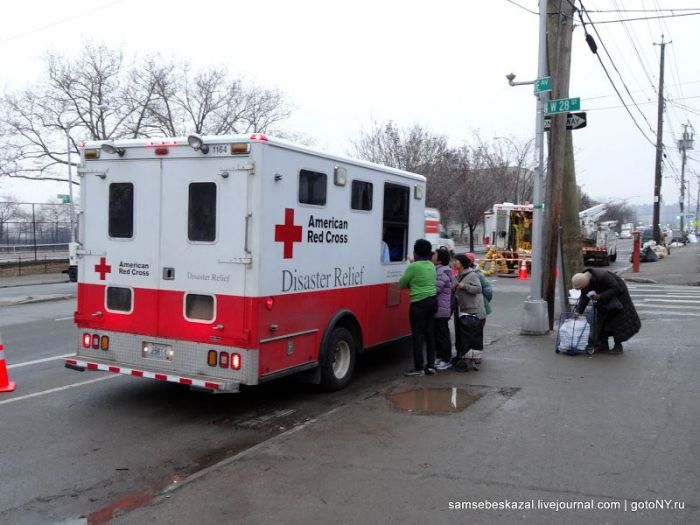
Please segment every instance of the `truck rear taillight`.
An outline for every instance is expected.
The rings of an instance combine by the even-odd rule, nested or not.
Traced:
[[[217,365],[221,368],[230,368],[236,370],[240,370],[242,365],[242,356],[238,353],[231,353],[223,351],[219,352],[210,349],[207,354],[207,364],[211,367],[216,367]]]
[[[82,337],[82,346],[87,349],[92,348],[97,350],[98,349],[105,351],[109,350],[109,337],[105,335],[100,336],[99,334],[84,333]]]
[[[274,305],[274,298],[270,297],[268,297],[265,301],[265,306],[268,311],[270,311],[273,309]]]

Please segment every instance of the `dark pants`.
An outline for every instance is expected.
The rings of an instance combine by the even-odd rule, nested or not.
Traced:
[[[595,322],[596,333],[592,337],[594,345],[599,349],[604,350],[609,348],[608,339],[612,336],[615,344],[622,344],[620,340],[614,336],[613,332],[606,328],[606,322],[614,318],[619,312],[609,312],[603,308],[597,307],[595,308],[596,324]]]
[[[483,327],[481,320],[469,329],[465,328],[460,322],[459,317],[456,311],[453,316],[455,329],[455,345],[457,356],[462,357],[467,354],[469,350],[483,350]]]
[[[437,357],[442,360],[449,362],[452,357],[451,339],[449,327],[449,318],[435,318],[435,344]]]
[[[435,354],[434,317],[437,310],[437,296],[433,296],[410,304],[409,316],[412,333],[414,360],[414,368],[417,370],[422,370],[424,366],[423,353],[423,347],[427,345],[427,367],[434,368]]]

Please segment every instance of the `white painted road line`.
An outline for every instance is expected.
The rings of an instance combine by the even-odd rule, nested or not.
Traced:
[[[111,375],[102,377],[78,383],[73,384],[38,392],[1,401],[0,400],[0,405],[11,403],[27,399],[41,396],[58,392],[65,390],[98,382],[121,377],[120,375]]]
[[[70,353],[62,355],[46,358],[25,362],[9,365],[7,367],[8,369],[17,368],[23,367],[55,360],[63,359],[68,357],[75,356],[75,353]]]
[[[71,316],[59,318],[55,319],[55,321],[59,321],[72,320],[74,319],[74,316],[71,315]]]

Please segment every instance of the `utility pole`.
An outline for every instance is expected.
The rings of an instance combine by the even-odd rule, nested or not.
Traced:
[[[664,36],[662,33],[662,39],[661,44],[653,44],[660,45],[661,49],[660,58],[660,71],[658,97],[657,120],[657,138],[656,151],[655,174],[654,191],[653,214],[653,233],[654,239],[657,244],[661,244],[660,219],[661,186],[662,182],[662,172],[661,167],[663,155],[663,144],[662,140],[663,128],[663,109],[664,105],[663,100],[664,68],[665,47],[669,43],[664,43]]]
[[[547,240],[543,257],[544,261],[542,278],[544,297],[548,304],[549,328],[553,330],[555,302],[557,255],[559,251],[561,215],[567,137],[566,130],[567,113],[551,115],[551,124],[549,140],[549,164],[545,204],[546,218],[545,223],[546,227],[545,236]],[[571,44],[573,29],[573,3],[559,0],[548,0],[548,52],[549,68],[553,86],[552,99],[568,98],[569,90],[571,55]],[[574,211],[577,217],[578,205]]]
[[[686,217],[686,213],[684,209],[685,203],[685,170],[687,158],[686,150],[693,149],[693,133],[689,134],[688,131],[689,124],[683,124],[684,129],[682,139],[678,141],[679,150],[682,154],[681,184],[680,203],[680,226],[681,234],[685,236],[685,227],[687,224]]]

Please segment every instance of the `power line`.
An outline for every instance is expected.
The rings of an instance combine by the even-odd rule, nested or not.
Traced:
[[[597,20],[595,24],[606,24],[638,21],[662,19],[683,17],[688,16],[693,16],[700,15],[700,10],[692,13],[679,14],[675,15],[664,15],[648,17],[641,17],[621,19],[605,20]]]
[[[506,2],[510,3],[528,12],[539,16],[539,13],[521,5],[516,2],[512,0],[506,0]],[[546,0],[541,0],[544,1]]]
[[[621,74],[615,65],[597,29],[581,0],[579,0],[581,7],[579,11],[579,16],[585,32],[585,23],[583,19],[582,11],[586,13],[591,26],[596,34],[612,65],[618,74],[622,83],[635,106],[647,123],[653,135],[654,131],[646,117],[636,103],[624,81]],[[598,59],[600,64],[623,105],[632,119],[635,125],[650,144],[655,147],[654,143],[644,132],[627,105],[604,64],[599,54],[591,48]],[[590,46],[589,36],[586,32],[588,41]]]

